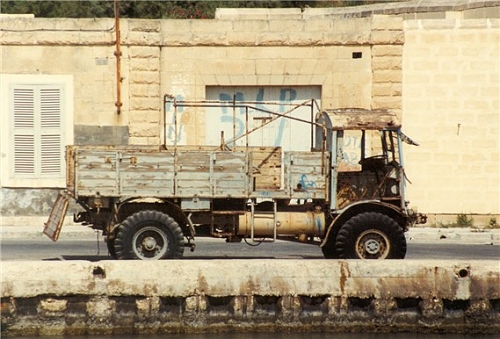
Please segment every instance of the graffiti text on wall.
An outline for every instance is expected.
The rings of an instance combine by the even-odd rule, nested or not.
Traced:
[[[284,113],[287,109],[286,103],[291,103],[297,98],[297,94],[295,90],[290,88],[283,88],[279,90],[279,103],[283,103],[278,106],[278,113]],[[245,125],[246,115],[245,109],[242,108],[238,110],[235,118],[236,132],[236,137],[243,135],[245,132]],[[282,145],[284,132],[287,120],[285,119],[280,119],[279,124],[275,126],[273,146],[278,146]],[[234,97],[228,93],[219,93],[219,100],[224,101],[232,101],[233,99],[236,101],[252,101],[253,98],[245,98],[245,94],[241,92],[235,92]],[[233,120],[232,112],[230,113],[227,108],[221,108],[220,123],[227,129],[232,128]],[[272,111],[277,109],[274,107],[268,107],[263,103],[266,96],[265,89],[263,88],[259,88],[254,101],[257,102],[256,107],[262,109],[266,109]],[[249,112],[254,118],[264,122],[272,119],[273,117],[268,113],[256,111],[257,112]]]
[[[249,126],[246,126],[246,112],[244,108],[237,108],[233,116],[233,110],[229,107],[207,109],[206,122],[210,128],[207,128],[206,140],[214,140],[218,138],[220,130],[225,131],[226,135],[233,136],[233,123],[235,131],[235,137],[241,136],[246,132],[246,128],[250,129],[271,121],[275,116],[268,113],[254,110],[249,112]],[[251,101],[256,103],[255,106],[260,109],[282,113],[290,109],[289,104],[293,103],[297,98],[297,91],[292,88],[268,89],[260,87],[254,95],[249,91],[245,93],[239,91],[232,93],[222,91],[218,93],[218,100],[223,101]],[[167,129],[167,143],[176,143],[181,144],[186,142],[186,126],[183,126],[183,114],[187,113],[183,107],[179,107],[177,111],[177,135],[175,135],[175,117],[173,104],[170,100],[165,106]],[[287,119],[279,119],[276,123],[272,123],[265,127],[266,132],[266,141],[270,143],[269,146],[278,146],[282,145],[288,123]],[[278,96],[278,106],[267,107],[266,100],[271,101],[275,101]],[[183,95],[177,95],[176,100],[180,101],[184,100]],[[209,131],[215,135],[207,135]]]

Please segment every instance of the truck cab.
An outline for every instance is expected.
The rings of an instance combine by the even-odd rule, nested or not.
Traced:
[[[328,258],[348,258],[379,259],[389,258],[402,259],[406,253],[406,240],[404,234],[410,225],[417,223],[425,223],[425,216],[410,209],[405,196],[406,178],[404,170],[403,143],[419,146],[401,131],[401,125],[396,115],[388,110],[351,109],[323,110],[316,119],[326,126],[328,149],[331,155],[331,181],[332,193],[330,197],[331,224],[321,244],[324,255]]]

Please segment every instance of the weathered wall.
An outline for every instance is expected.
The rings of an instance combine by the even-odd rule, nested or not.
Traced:
[[[402,114],[404,129],[421,144],[420,148],[407,147],[407,173],[413,184],[409,186],[409,198],[420,211],[439,215],[430,222],[452,221],[457,213],[479,213],[475,221],[485,224],[500,213],[498,117],[498,66],[500,2],[491,0],[483,1],[452,0],[438,3],[413,2],[340,9],[235,10],[219,11],[217,20],[122,20],[121,115],[116,112],[116,70],[114,21],[110,19],[80,19],[4,18],[0,20],[2,52],[2,74],[72,74],[74,81],[74,142],[78,144],[160,144],[163,131],[162,95],[168,93],[187,99],[205,99],[208,86],[266,87],[313,86],[321,88],[321,103],[324,108],[346,107],[391,108]],[[187,143],[203,143],[208,119],[197,113],[182,121]],[[9,131],[2,130],[0,163],[3,172],[9,161]],[[1,204],[10,208],[25,194],[14,195],[19,188],[1,184],[13,199]],[[34,209],[23,209],[24,201],[8,215],[30,215]],[[2,118],[8,112],[2,109]]]
[[[185,99],[205,99],[207,86],[244,86],[263,87],[318,86],[321,90],[321,100],[324,107],[352,106],[357,107],[386,106],[401,110],[401,69],[402,19],[372,17],[333,21],[326,19],[304,21],[291,19],[235,21],[219,20],[122,20],[122,61],[121,75],[123,96],[121,114],[116,113],[116,66],[113,23],[112,19],[86,20],[10,18],[2,18],[2,73],[12,74],[72,74],[74,81],[74,142],[78,144],[160,144],[163,130],[162,98],[164,93],[171,93]],[[34,201],[17,187],[6,187],[4,182],[3,222],[7,224],[17,223],[11,216],[48,215],[49,209],[43,206],[24,208]],[[187,143],[204,143],[207,126],[202,113],[187,119],[187,113],[182,121]],[[2,130],[2,166],[8,167],[9,147],[8,130]],[[54,191],[36,187],[41,195],[34,200],[43,200]],[[382,86],[391,82],[396,82],[396,91]],[[294,28],[284,32],[283,26]]]
[[[500,330],[500,278],[497,261],[465,262],[428,262],[410,261],[401,266],[391,261],[356,261],[238,260],[222,261],[210,261],[102,262],[3,262],[1,305],[2,317],[2,336],[37,335],[145,333],[234,332],[264,331],[375,332],[496,333]]]
[[[407,187],[412,200],[417,203],[420,210],[434,214],[445,212],[452,213],[498,214],[500,206],[500,62],[500,31],[499,20],[481,19],[466,20],[458,19],[439,20],[410,20],[405,22],[405,44],[403,60],[403,113],[405,131],[420,143],[420,147],[407,148],[407,175],[413,183]],[[442,217],[437,216],[433,222],[442,221]]]
[[[9,74],[74,74],[75,90],[75,125],[80,126],[75,137],[83,143],[87,138],[95,140],[98,129],[88,132],[84,127],[125,126],[129,128],[129,142],[133,144],[156,144],[160,142],[161,99],[164,93],[179,95],[186,99],[195,100],[205,99],[205,86],[273,86],[322,85],[322,99],[326,108],[345,106],[368,107],[382,105],[397,109],[401,108],[401,95],[400,90],[391,102],[374,101],[380,94],[372,94],[372,44],[383,48],[374,48],[375,77],[380,70],[397,68],[395,74],[382,74],[383,79],[374,79],[374,83],[401,82],[400,61],[401,47],[387,49],[382,46],[403,44],[402,20],[397,18],[378,18],[358,18],[333,21],[329,19],[304,20],[251,20],[247,21],[203,20],[124,20],[121,26],[122,46],[122,115],[115,114],[116,90],[116,77],[113,21],[109,19],[89,20],[7,18],[2,20],[2,72]],[[399,57],[389,65],[384,63],[387,54]],[[353,52],[363,53],[360,58],[353,59]],[[294,28],[284,32],[283,27]],[[194,138],[196,142],[204,142],[199,138]]]

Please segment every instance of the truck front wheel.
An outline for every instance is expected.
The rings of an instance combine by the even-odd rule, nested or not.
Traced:
[[[184,250],[184,237],[181,229],[175,220],[162,212],[148,210],[150,211],[140,211],[126,218],[118,229],[114,242],[114,246],[117,259],[130,259],[155,260],[169,258],[182,258]]]
[[[384,214],[372,212],[367,212],[358,215],[347,221],[341,228],[336,238],[335,247],[338,257],[345,259],[404,259],[407,247],[404,232],[400,226],[391,218]]]

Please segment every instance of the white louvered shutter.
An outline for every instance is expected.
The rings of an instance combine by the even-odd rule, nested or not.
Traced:
[[[61,93],[60,89],[54,88],[42,88],[40,91],[40,173],[42,176],[47,175],[59,174],[61,170]]]
[[[42,85],[25,86],[16,86],[13,91],[14,163],[14,177],[32,178],[55,177],[60,176],[63,168],[62,129],[62,113],[61,88]]]
[[[35,90],[32,88],[15,88],[13,93],[14,99],[13,103],[14,111],[14,170],[15,176],[29,176],[31,177],[35,175]]]

